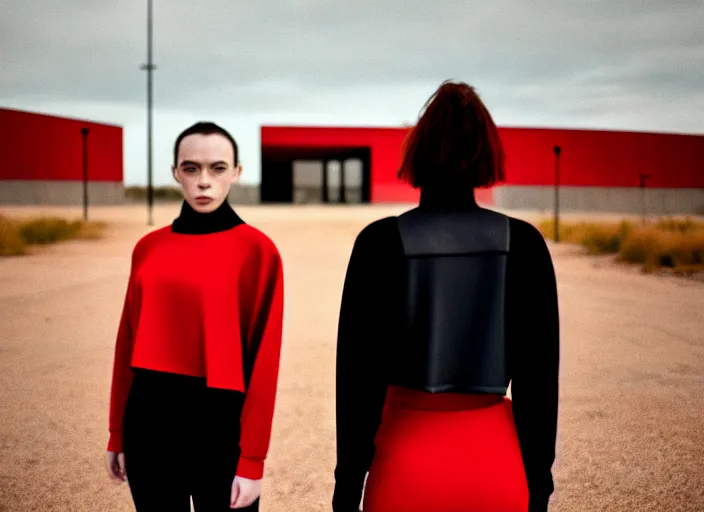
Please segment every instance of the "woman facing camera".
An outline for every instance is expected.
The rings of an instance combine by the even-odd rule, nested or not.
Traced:
[[[447,81],[427,101],[424,112],[406,140],[399,176],[421,191],[419,205],[401,215],[380,219],[363,228],[355,241],[345,279],[338,326],[336,392],[337,454],[333,508],[335,512],[357,511],[362,500],[364,512],[460,512],[545,512],[554,487],[551,468],[555,457],[557,418],[559,352],[559,317],[555,275],[550,254],[541,233],[530,224],[478,206],[473,191],[504,180],[503,152],[498,130],[485,106],[470,85]],[[510,383],[512,400],[505,396]]]
[[[127,480],[137,512],[191,511],[191,498],[196,512],[222,512],[233,509],[258,511],[264,465],[269,445],[278,375],[283,313],[283,275],[281,258],[275,244],[259,230],[245,223],[226,200],[231,186],[238,181],[241,171],[236,143],[229,133],[213,123],[197,123],[180,134],[175,143],[173,173],[185,195],[180,214],[172,224],[153,231],[137,242],[132,254],[132,265],[116,341],[111,392],[107,462],[109,474],[118,484]]]

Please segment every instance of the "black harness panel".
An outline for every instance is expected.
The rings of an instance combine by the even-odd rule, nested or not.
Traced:
[[[496,393],[505,394],[507,388],[505,362],[504,307],[506,283],[506,268],[509,245],[509,221],[507,216],[485,209],[457,212],[425,212],[416,208],[399,216],[397,220],[406,258],[407,290],[401,348],[392,384],[433,392]]]

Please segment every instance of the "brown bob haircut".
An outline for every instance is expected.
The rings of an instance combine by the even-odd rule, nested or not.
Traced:
[[[471,85],[446,80],[425,103],[424,110],[417,124],[408,134],[404,142],[402,163],[397,176],[417,188],[442,188],[465,187],[474,188],[489,187],[504,179],[504,153],[498,130],[485,106]]]

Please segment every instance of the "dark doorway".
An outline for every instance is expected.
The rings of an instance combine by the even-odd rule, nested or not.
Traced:
[[[266,167],[262,166],[261,187],[260,191],[261,197],[261,202],[274,203],[293,203],[293,162],[289,160],[271,160],[267,162]]]
[[[371,152],[369,147],[314,148],[308,147],[278,147],[264,146],[262,152],[261,203],[287,203],[300,202],[294,198],[305,198],[302,202],[343,203],[368,203],[370,199],[371,177]],[[296,188],[294,176],[294,161],[320,161],[322,172],[319,181],[316,181],[314,194]],[[350,180],[345,171],[345,162],[357,160],[360,167],[357,180]],[[327,162],[339,161],[339,174],[334,181],[330,181],[331,177]],[[335,193],[329,194],[331,186]]]

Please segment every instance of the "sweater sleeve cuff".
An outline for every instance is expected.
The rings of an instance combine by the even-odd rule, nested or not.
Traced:
[[[122,431],[110,431],[110,434],[108,442],[107,451],[118,453],[122,453],[123,449],[123,440]]]
[[[260,459],[255,459],[244,457],[240,457],[237,468],[236,474],[241,477],[253,480],[258,480],[262,478],[264,471],[264,460]]]

